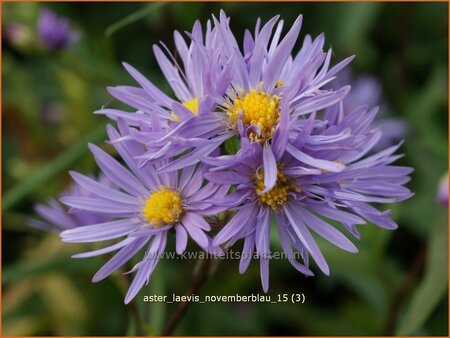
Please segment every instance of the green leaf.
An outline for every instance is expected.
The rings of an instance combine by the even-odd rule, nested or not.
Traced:
[[[169,3],[161,2],[156,3],[152,3],[147,5],[141,9],[127,16],[111,25],[107,28],[105,32],[106,36],[110,36],[117,31],[125,27],[130,24],[134,23],[144,18],[154,12],[167,5]]]
[[[438,224],[433,230],[430,237],[429,246],[429,252],[426,264],[427,268],[423,279],[417,288],[405,315],[400,322],[397,330],[396,335],[412,335],[416,333],[428,319],[444,295],[447,289],[447,269],[448,265],[447,248],[447,228],[445,224]]]
[[[88,151],[87,142],[99,142],[106,136],[105,126],[101,125],[96,127],[88,133],[75,144],[54,160],[49,163],[32,177],[13,188],[4,195],[3,198],[2,211],[5,212],[13,207],[25,197],[31,193],[45,185],[76,161]]]

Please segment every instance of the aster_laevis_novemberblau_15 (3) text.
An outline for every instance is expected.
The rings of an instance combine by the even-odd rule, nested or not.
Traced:
[[[330,269],[314,237],[318,235],[343,250],[357,252],[356,245],[330,223],[339,222],[350,236],[359,239],[358,225],[370,223],[389,230],[397,229],[390,210],[379,211],[373,204],[401,202],[413,195],[406,187],[412,168],[393,165],[402,155],[396,154],[401,142],[377,152],[372,149],[384,137],[381,129],[373,124],[379,108],[366,106],[349,107],[343,103],[352,86],[346,85],[333,89],[332,83],[352,60],[353,56],[332,63],[332,49],[324,50],[324,34],[314,38],[306,34],[298,53],[292,52],[299,38],[302,21],[301,14],[285,33],[284,22],[277,15],[264,24],[259,19],[253,31],[246,30],[242,42],[237,41],[230,28],[230,18],[222,11],[203,26],[198,20],[189,34],[174,33],[177,59],[162,42],[153,47],[155,57],[173,92],[169,97],[131,65],[124,63],[125,69],[136,82],[137,86],[119,86],[107,88],[112,96],[130,107],[129,111],[107,108],[94,112],[110,119],[112,124],[107,126],[109,141],[117,151],[115,158],[93,144],[89,147],[101,172],[98,178],[71,171],[75,186],[57,201],[52,199],[50,206],[39,205],[36,210],[44,220],[32,220],[32,226],[59,231],[64,242],[87,243],[115,240],[113,244],[93,251],[77,254],[77,259],[115,252],[93,277],[94,282],[102,280],[138,255],[140,261],[130,270],[135,274],[124,300],[128,304],[149,280],[166,249],[168,236],[175,236],[176,254],[182,254],[190,241],[207,253],[221,255],[239,241],[243,245],[238,271],[244,273],[254,257],[259,261],[262,287],[266,293],[269,288],[270,232],[276,231],[283,251],[293,267],[306,276],[313,275],[316,267],[328,276]],[[217,224],[212,217],[224,213],[225,224]]]

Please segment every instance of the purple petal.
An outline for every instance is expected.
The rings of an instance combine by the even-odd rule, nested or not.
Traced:
[[[286,148],[287,152],[288,152],[294,157],[298,160],[313,167],[333,172],[339,172],[345,169],[345,165],[341,164],[341,163],[324,160],[320,159],[316,159],[299,150],[292,145],[288,144]]]
[[[114,202],[102,199],[98,197],[79,197],[67,196],[60,199],[61,202],[73,208],[78,209],[95,212],[109,214],[127,214],[136,212],[136,207],[128,204],[121,204]]]
[[[89,147],[94,156],[97,163],[100,168],[105,175],[110,178],[110,180],[123,189],[133,195],[138,196],[145,196],[149,193],[138,180],[127,170],[117,161],[105,152],[98,147],[92,144],[89,144]]]
[[[262,80],[266,89],[271,88],[275,84],[278,79],[281,72],[287,60],[291,53],[299,34],[301,28],[302,22],[302,17],[303,16],[299,15],[290,30],[278,46],[272,56],[270,61],[265,70],[264,75]]]
[[[170,98],[149,81],[139,72],[133,67],[127,63],[123,63],[123,65],[129,73],[142,87],[148,94],[149,96],[154,97],[155,101],[163,103],[166,107],[170,107],[173,101],[171,98]]]
[[[304,265],[295,260],[295,256],[292,248],[289,242],[289,237],[286,229],[288,225],[281,213],[276,213],[275,215],[277,222],[276,222],[278,230],[281,245],[288,258],[288,259],[292,266],[300,272],[307,276],[312,276],[314,275],[312,271]]]
[[[343,223],[358,224],[365,224],[366,222],[361,218],[353,214],[337,209],[332,208],[324,204],[320,203],[308,203],[308,207],[315,212],[323,216]]]
[[[156,266],[157,262],[161,259],[161,255],[166,245],[167,237],[167,233],[163,232],[155,236],[155,237],[146,255],[146,259],[138,264],[138,271],[131,284],[129,288],[125,297],[125,304],[128,304],[137,294],[143,286],[144,284],[148,284],[150,278],[153,271]]]
[[[92,251],[72,255],[72,258],[87,258],[96,256],[112,252],[118,250],[134,241],[134,239],[132,238],[127,238],[122,241],[110,246],[108,246],[104,248]]]
[[[263,194],[271,190],[275,186],[277,179],[277,171],[278,173],[277,167],[276,160],[272,150],[271,145],[265,144],[263,148],[263,153],[264,175],[264,181],[265,189],[258,194]]]
[[[92,280],[94,282],[98,282],[104,279],[118,269],[133,257],[147,242],[150,238],[135,238],[135,240],[129,244],[124,247],[116,254],[105,264],[100,268],[94,276]]]
[[[213,240],[213,245],[215,246],[223,244],[235,235],[239,233],[241,229],[242,229],[250,222],[254,222],[254,218],[256,214],[257,209],[255,204],[249,204],[242,206],[239,210],[233,217],[221,230],[215,237]]]
[[[54,200],[50,200],[50,206],[43,205],[38,203],[35,207],[36,212],[42,217],[48,221],[52,223],[59,228],[64,229],[68,229],[75,228],[79,225],[72,219],[58,202]]]
[[[60,235],[64,242],[80,243],[87,242],[94,242],[108,240],[127,235],[139,228],[140,220],[136,219],[124,219],[102,223],[80,227],[64,231]]]
[[[242,252],[242,256],[240,260],[239,269],[240,274],[244,274],[247,269],[252,259],[253,252],[255,245],[255,234],[251,234],[246,237],[245,238],[244,244]]]
[[[297,211],[298,215],[302,215],[302,221],[307,225],[320,236],[342,249],[354,253],[358,252],[358,250],[353,243],[348,240],[344,235],[332,226],[326,222],[325,222],[316,216],[300,206],[297,206]]]
[[[186,231],[184,227],[180,224],[179,224],[175,226],[176,234],[176,253],[180,255],[185,251],[187,244],[188,240],[188,236]]]
[[[72,177],[80,186],[89,191],[99,196],[118,203],[130,204],[135,206],[139,204],[138,200],[133,196],[123,193],[112,188],[102,184],[88,177],[73,171],[68,172]]]
[[[260,260],[260,273],[262,284],[263,290],[266,294],[268,292],[269,286],[269,265],[270,259],[268,258],[263,258],[261,259]]]
[[[207,250],[209,246],[209,241],[210,241],[208,237],[203,231],[203,230],[198,227],[197,227],[195,223],[192,223],[192,220],[188,218],[184,217],[183,216],[182,224],[189,235],[201,248],[207,251]]]
[[[329,275],[329,268],[327,263],[321,252],[314,239],[304,224],[302,220],[302,215],[297,212],[299,207],[295,205],[288,205],[290,204],[284,206],[284,210],[290,222],[295,233],[303,245],[308,251],[314,259],[317,264],[324,274]]]

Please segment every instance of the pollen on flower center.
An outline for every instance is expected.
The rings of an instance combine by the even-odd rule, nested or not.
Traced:
[[[288,197],[288,193],[292,190],[294,190],[294,187],[280,170],[278,170],[277,175],[277,181],[274,187],[269,191],[265,193],[259,194],[265,189],[264,180],[264,170],[260,170],[256,173],[255,180],[255,192],[257,193],[259,201],[264,204],[270,207],[274,212],[286,202]]]
[[[240,112],[243,111],[242,121],[245,126],[255,125],[259,127],[260,131],[260,135],[258,135],[253,130],[249,136],[252,141],[263,141],[271,137],[280,117],[279,106],[279,102],[280,98],[277,96],[271,96],[265,92],[253,89],[249,93],[236,97],[231,105],[227,108],[227,114],[233,127],[236,127]]]
[[[147,200],[143,209],[143,213],[150,223],[155,227],[159,227],[170,224],[175,224],[179,221],[183,211],[181,198],[178,193],[163,186],[161,189],[151,194]]]
[[[199,107],[199,99],[197,98],[193,98],[193,99],[183,102],[182,105],[191,111],[193,115],[197,116],[198,115]],[[179,116],[172,112],[172,120],[176,122],[179,122],[180,120]]]

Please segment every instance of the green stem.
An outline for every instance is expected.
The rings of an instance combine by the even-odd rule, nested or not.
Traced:
[[[163,7],[169,3],[163,2],[149,4],[141,9],[127,16],[111,25],[107,28],[105,32],[106,36],[110,36],[117,31],[124,27],[128,25],[144,18],[153,12]]]
[[[186,296],[197,293],[197,292],[207,279],[210,265],[210,259],[205,259],[199,262],[198,270],[191,285],[185,294]],[[191,302],[181,302],[178,306],[172,318],[163,331],[162,336],[170,336],[173,332],[183,317],[187,310]]]

